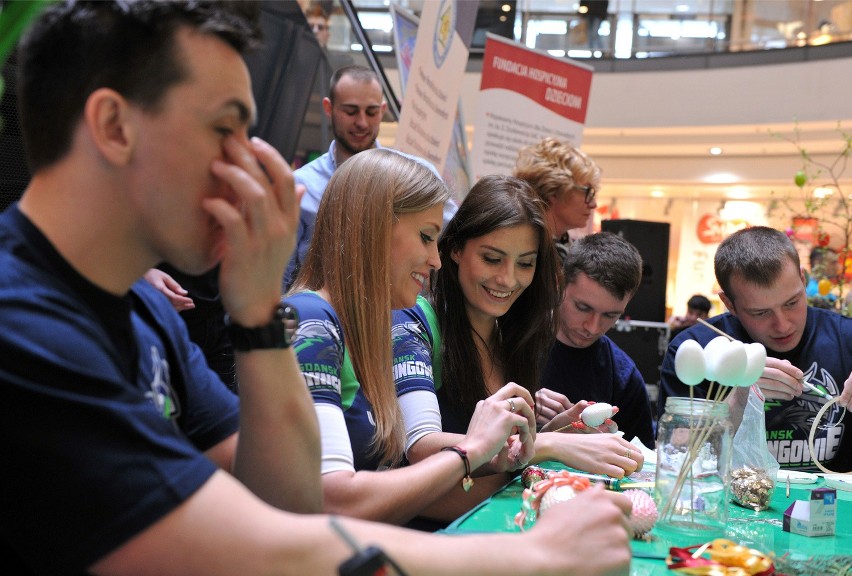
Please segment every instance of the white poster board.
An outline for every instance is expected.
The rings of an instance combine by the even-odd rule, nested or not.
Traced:
[[[487,38],[474,129],[472,160],[472,168],[475,180],[486,174],[511,174],[520,148],[534,144],[548,136],[565,140],[579,147],[581,143],[593,73],[593,67],[568,59],[552,57],[548,54],[498,36],[489,34]]]
[[[468,158],[467,140],[464,127],[461,100],[460,98],[457,108],[454,123],[451,142],[441,174],[446,184],[453,192],[455,200],[460,204],[471,187],[471,177]],[[406,94],[405,90],[415,50],[419,18],[408,11],[391,3],[391,12],[393,20],[393,30],[397,62],[400,78],[400,93],[403,99]]]
[[[424,3],[419,25],[414,53],[406,82],[405,95],[394,148],[422,157],[435,165],[439,172],[443,173],[451,143],[462,82],[469,53],[468,46],[460,34],[472,29],[471,15],[475,16],[475,9],[470,11],[471,3],[465,3],[461,8],[455,0],[443,0]]]

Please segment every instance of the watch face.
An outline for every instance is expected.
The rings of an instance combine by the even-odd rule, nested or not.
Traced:
[[[296,336],[299,323],[298,314],[296,308],[283,302],[278,309],[278,315],[284,327],[284,338],[288,346],[292,344]]]

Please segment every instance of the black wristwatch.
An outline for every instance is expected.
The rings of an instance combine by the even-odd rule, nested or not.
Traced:
[[[270,323],[260,327],[248,328],[242,326],[231,321],[228,315],[225,320],[234,350],[243,351],[266,349],[286,349],[292,345],[299,322],[297,311],[293,306],[281,303],[277,306],[274,317]]]

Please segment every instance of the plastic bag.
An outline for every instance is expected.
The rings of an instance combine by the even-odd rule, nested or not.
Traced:
[[[752,386],[749,391],[748,399],[743,411],[742,420],[733,441],[731,494],[733,501],[738,505],[760,511],[769,508],[776,481],[777,472],[780,467],[774,456],[770,453],[767,445],[764,404],[764,399],[758,387]]]

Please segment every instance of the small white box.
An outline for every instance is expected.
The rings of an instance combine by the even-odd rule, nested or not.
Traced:
[[[836,518],[836,490],[832,488],[818,488],[811,491],[810,500],[797,500],[785,511],[783,521],[783,530],[792,533],[807,536],[823,536],[835,534]]]

